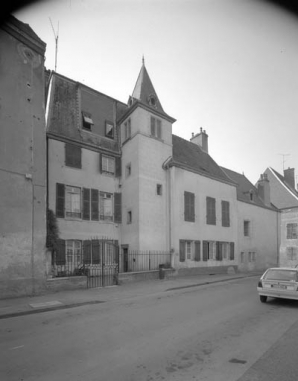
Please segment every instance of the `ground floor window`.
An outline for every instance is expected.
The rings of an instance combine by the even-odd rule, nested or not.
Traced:
[[[82,262],[82,256],[81,245],[81,241],[77,240],[67,240],[66,243],[66,262],[70,264],[78,264]]]
[[[180,262],[185,262],[185,260],[198,261],[202,260],[201,259],[200,246],[200,241],[182,240],[181,239],[179,244],[180,246]]]
[[[191,261],[206,261],[213,260],[217,261],[228,260],[234,260],[234,242],[208,241],[204,239],[203,244],[202,257],[201,254],[201,241],[189,240],[179,240],[179,258],[180,262]]]
[[[287,255],[287,259],[290,260],[296,260],[297,258],[297,252],[298,248],[296,247],[287,247],[287,252],[286,250]]]

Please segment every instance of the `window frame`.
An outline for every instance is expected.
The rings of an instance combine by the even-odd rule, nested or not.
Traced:
[[[114,197],[113,193],[101,191],[99,191],[99,220],[102,221],[109,222],[113,222],[114,220]],[[105,200],[110,200],[110,213],[106,213],[106,202],[103,201]]]
[[[191,192],[187,191],[184,191],[184,221],[189,222],[195,222],[195,194]]]
[[[158,196],[162,196],[162,184],[156,184],[156,193]]]
[[[124,137],[123,142],[124,142],[129,139],[131,138],[131,118],[129,118],[124,122],[123,126],[124,124]]]
[[[228,201],[223,200],[221,201],[222,211],[222,226],[225,227],[230,227],[230,202]]]
[[[92,131],[92,127],[94,124],[91,113],[83,111],[82,112],[82,128],[83,130],[91,132]]]
[[[286,239],[298,239],[298,224],[296,223],[287,223],[286,226]]]
[[[206,224],[211,225],[216,225],[216,199],[213,197],[207,196],[206,199]]]
[[[68,219],[82,219],[82,189],[79,187],[67,185],[65,185],[65,218]],[[79,196],[79,208],[77,208],[81,211],[77,212],[76,212],[71,209],[75,209],[74,207],[75,201],[73,201],[71,196],[67,196],[72,194],[78,194]],[[76,189],[79,191],[77,192],[70,192],[70,189]],[[70,204],[70,210],[68,210]]]
[[[251,225],[250,220],[244,220],[243,223],[243,233],[244,237],[250,237],[251,233]]]
[[[103,154],[101,154],[101,173],[107,174],[109,175],[113,175],[113,177],[116,173],[116,162],[115,157]],[[109,161],[110,159],[113,163],[113,171],[111,170],[109,170]],[[104,168],[104,161],[107,160],[107,169]]]
[[[150,136],[156,139],[161,140],[162,138],[162,120],[156,117],[151,115],[150,118]]]

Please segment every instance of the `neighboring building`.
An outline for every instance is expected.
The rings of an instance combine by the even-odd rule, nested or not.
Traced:
[[[279,230],[280,230],[281,238],[279,253],[279,266],[296,266],[298,263],[298,239],[297,235],[298,223],[298,193],[295,184],[295,168],[289,168],[284,170],[284,177],[272,168],[268,167],[263,174],[268,178],[270,189],[270,197],[274,205],[281,210],[281,220]]]
[[[281,241],[279,257],[280,260],[279,263],[280,266],[287,266],[294,267],[298,265],[298,207],[293,207],[282,210],[281,217]]]
[[[240,270],[244,271],[261,270],[272,266],[276,266],[278,262],[278,251],[280,243],[280,233],[279,229],[280,221],[280,212],[270,203],[270,195],[269,182],[263,175],[258,182],[256,187],[242,174],[223,168],[225,172],[237,185],[237,220],[238,230],[237,234],[238,240],[238,266]]]
[[[0,291],[1,297],[7,297],[38,293],[45,283],[46,200],[46,152],[44,69],[44,57],[46,45],[33,31],[30,27],[11,16],[0,28],[0,44],[1,58],[0,62],[1,76],[0,96],[1,100],[0,133],[0,208],[1,212],[0,227]]]

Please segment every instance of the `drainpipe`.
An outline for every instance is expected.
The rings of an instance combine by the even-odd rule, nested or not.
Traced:
[[[171,236],[172,232],[171,223],[171,174],[169,165],[169,161],[170,161],[172,157],[170,155],[165,161],[162,166],[162,167],[166,172],[167,190],[168,214],[168,224],[169,222],[168,231],[168,237],[169,247],[169,251],[172,255],[171,251]],[[171,267],[172,265],[172,256],[171,257]]]

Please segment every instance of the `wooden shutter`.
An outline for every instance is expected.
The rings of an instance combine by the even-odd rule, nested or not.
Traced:
[[[102,173],[102,155],[103,154],[99,153],[99,172]]]
[[[207,261],[208,259],[208,255],[209,245],[208,241],[203,241],[203,261]]]
[[[216,244],[216,260],[221,261],[222,261],[222,242],[217,241]]]
[[[155,118],[151,116],[151,136],[155,136]]]
[[[229,203],[228,201],[222,201],[222,226],[224,227],[228,227],[230,226]]]
[[[100,241],[98,240],[92,240],[92,264],[100,264]]]
[[[86,240],[84,241],[83,242],[83,263],[86,264],[91,264],[91,242],[90,240]]]
[[[96,221],[100,220],[99,219],[99,194],[98,190],[94,189],[91,189],[91,220]]]
[[[55,254],[55,264],[58,265],[65,265],[66,261],[66,245],[65,240],[59,239],[57,241],[57,248]]]
[[[180,241],[179,246],[180,246],[179,248],[180,262],[185,262],[185,241],[181,240]]]
[[[184,217],[185,221],[187,221],[194,222],[195,220],[195,202],[194,204],[195,195],[192,193],[185,191],[184,194]]]
[[[122,221],[122,197],[121,193],[114,193],[114,222],[117,223],[121,223]]]
[[[65,188],[64,184],[62,184],[56,183],[56,217],[59,218],[64,218],[65,216]]]
[[[207,218],[207,224],[210,224],[215,225],[216,223],[216,216],[215,203],[215,199],[210,197],[207,197],[206,200]]]
[[[161,120],[157,119],[156,122],[156,126],[157,132],[156,130],[157,136],[157,138],[161,139]]]
[[[83,220],[90,220],[90,189],[84,188],[83,189]]]
[[[234,256],[234,242],[231,242],[230,245],[230,260],[234,260],[235,259]]]
[[[116,157],[115,160],[115,173],[116,177],[121,177],[121,159],[120,157]]]
[[[195,251],[194,260],[196,261],[200,261],[201,259],[201,255],[200,251],[201,243],[200,241],[195,241]]]

